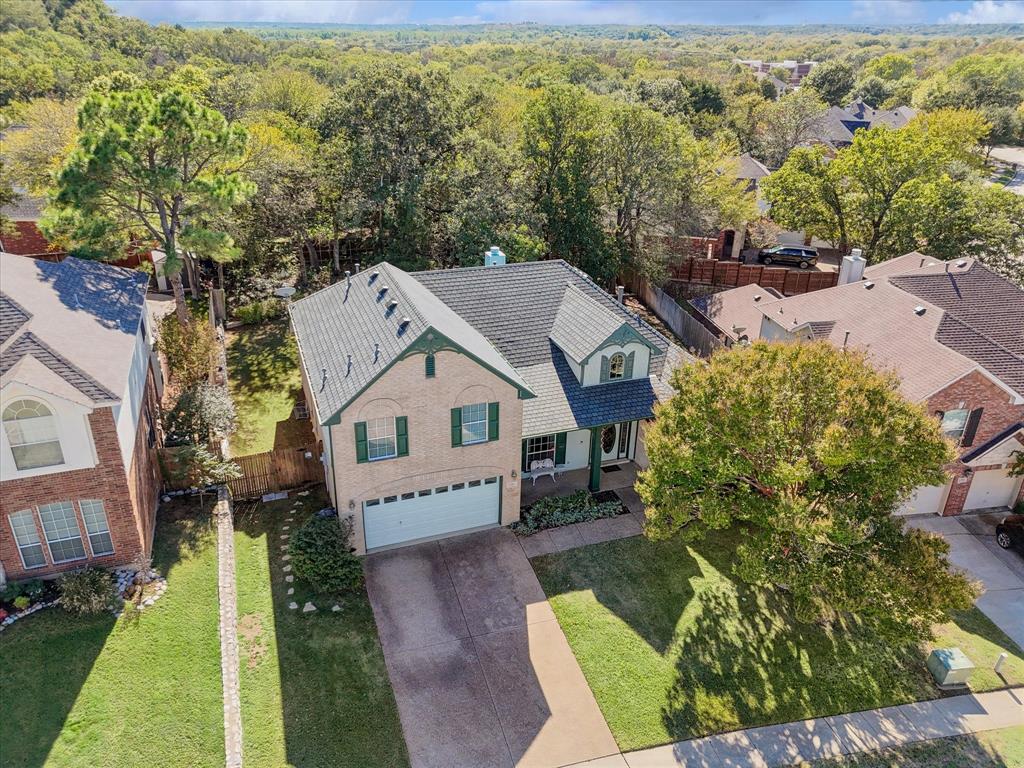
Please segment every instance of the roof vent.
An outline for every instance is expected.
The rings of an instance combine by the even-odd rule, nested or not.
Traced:
[[[382,296],[387,293],[388,289],[389,291],[389,286],[385,285],[382,285],[379,290],[379,294]]]
[[[968,263],[967,260],[962,259],[956,262],[956,266],[961,269],[966,267]]]
[[[925,307],[921,305],[916,305],[913,310],[916,315],[920,316],[924,315],[926,311]]]
[[[376,280],[379,276],[380,272],[378,270],[374,270],[370,275],[370,281],[371,283]]]
[[[378,362],[380,353],[380,344],[375,342],[374,347],[374,363]]]
[[[762,296],[761,294],[754,294],[753,298],[755,302],[759,302],[761,300]]]
[[[345,270],[344,274],[345,278],[346,285],[347,287],[350,283],[350,278],[351,274],[349,270]]]
[[[389,312],[394,310],[398,305],[398,301],[394,299],[393,299],[389,301],[388,306],[388,310]]]
[[[399,328],[399,333],[403,333],[411,321],[410,317],[402,317],[399,323],[398,330]]]
[[[873,288],[875,284],[875,283],[871,281],[867,281],[864,283],[864,287],[869,290]]]

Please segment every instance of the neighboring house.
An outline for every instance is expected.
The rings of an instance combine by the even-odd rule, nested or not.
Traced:
[[[0,252],[0,528],[0,578],[17,579],[50,575],[87,564],[110,566],[126,563],[151,549],[160,481],[156,451],[159,427],[151,330],[145,321],[146,274],[70,257],[56,264]]]
[[[690,299],[688,303],[698,311],[697,319],[715,335],[729,344],[759,338],[763,314],[759,308],[767,303],[783,298],[782,294],[771,288],[763,288],[755,283],[733,289],[710,294]]]
[[[504,255],[492,248],[487,260],[492,266],[409,273],[383,262],[290,305],[290,314],[300,353],[304,389],[322,450],[328,489],[339,513],[354,520],[354,545],[359,552],[511,522],[519,518],[521,485],[534,462],[552,461],[560,472],[587,472],[591,489],[599,489],[603,465],[635,461],[645,465],[642,433],[657,401],[670,395],[669,374],[686,354],[563,260],[504,265]]]
[[[786,69],[790,75],[788,85],[797,87],[810,72],[817,62],[813,61],[798,62],[794,60],[788,60],[777,62],[769,62],[761,60],[752,60],[734,59],[735,63],[745,66],[759,76],[769,75],[775,70]]]
[[[895,129],[904,127],[918,112],[909,106],[901,106],[891,110],[877,110],[862,102],[853,102],[844,108],[836,106],[830,107],[823,118],[819,134],[818,143],[823,143],[837,149],[852,144],[854,135],[859,130],[872,128],[882,125]]]
[[[15,202],[3,207],[2,214],[11,221],[12,231],[0,232],[0,252],[56,261],[64,257],[66,252],[51,245],[47,238],[43,235],[38,226],[45,200],[41,198],[32,197],[22,193]]]
[[[944,263],[915,252],[865,269],[857,257],[846,257],[837,287],[757,304],[762,317],[759,332],[747,330],[750,339],[789,340],[827,339],[838,347],[864,348],[874,363],[899,375],[902,390],[909,400],[921,403],[941,422],[943,432],[957,444],[958,460],[947,468],[950,479],[943,485],[919,489],[900,512],[951,515],[984,508],[1010,506],[1023,497],[1022,479],[1008,474],[1014,452],[1024,450],[1024,291],[971,258]],[[748,301],[717,293],[719,305],[730,310],[717,312],[714,322],[723,329],[739,323],[751,324]],[[724,293],[749,292],[749,286]]]

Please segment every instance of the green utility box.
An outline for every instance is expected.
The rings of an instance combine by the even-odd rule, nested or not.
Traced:
[[[927,660],[927,666],[940,688],[951,689],[966,687],[975,666],[965,654],[958,648],[933,649]]]

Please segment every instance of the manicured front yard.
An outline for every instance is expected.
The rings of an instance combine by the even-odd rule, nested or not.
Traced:
[[[266,504],[236,504],[235,537],[240,649],[240,675],[245,765],[255,767],[375,766],[397,768],[408,764],[402,732],[372,613],[365,592],[339,600],[315,598],[298,580],[287,582],[282,547],[304,520],[328,502],[314,493],[304,497],[293,495],[287,500]],[[315,613],[305,614],[300,610],[310,599],[319,607]],[[340,605],[341,611],[332,612],[333,604]],[[287,608],[294,601],[299,609]],[[294,509],[294,520],[286,520]]]
[[[246,326],[229,332],[227,351],[229,386],[236,407],[238,428],[231,438],[231,447],[233,455],[244,455],[268,451],[283,444],[296,446],[305,444],[304,434],[309,428],[309,421],[295,421],[290,418],[296,401],[302,399],[301,380],[296,343],[286,320],[277,320],[258,325]]]
[[[136,615],[127,610],[117,621],[111,614],[76,619],[59,608],[48,609],[18,622],[0,635],[0,689],[0,765],[11,768],[41,765],[84,768],[150,766],[183,767],[224,766],[223,716],[218,627],[217,560],[214,529],[208,515],[194,516],[191,509],[177,506],[161,511],[155,542],[154,567],[167,576],[168,589],[158,602]],[[174,521],[174,510],[189,514]]]
[[[925,649],[895,649],[858,627],[830,630],[796,622],[784,601],[770,591],[747,587],[729,569],[739,534],[732,531],[713,535],[697,545],[686,546],[677,541],[651,543],[641,536],[580,548],[532,560],[534,568],[620,748],[630,750],[728,730],[860,710],[937,697],[939,693],[924,667]],[[975,690],[1002,687],[991,668],[1002,648],[1012,653],[1005,671],[1013,683],[1024,683],[1024,657],[1019,649],[979,611],[973,609],[939,630],[938,645],[959,646],[979,667],[974,677]]]
[[[1011,768],[1024,766],[1024,726],[920,743],[837,759],[812,762],[813,768],[965,768]]]

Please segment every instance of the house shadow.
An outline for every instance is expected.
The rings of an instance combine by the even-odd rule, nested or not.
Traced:
[[[62,304],[71,311],[87,313],[103,327],[120,331],[130,336],[137,334],[141,306],[140,297],[145,295],[149,280],[145,273],[128,269],[112,269],[108,265],[86,260],[69,258],[61,262],[50,262],[39,260],[35,262],[40,279],[49,284]]]

